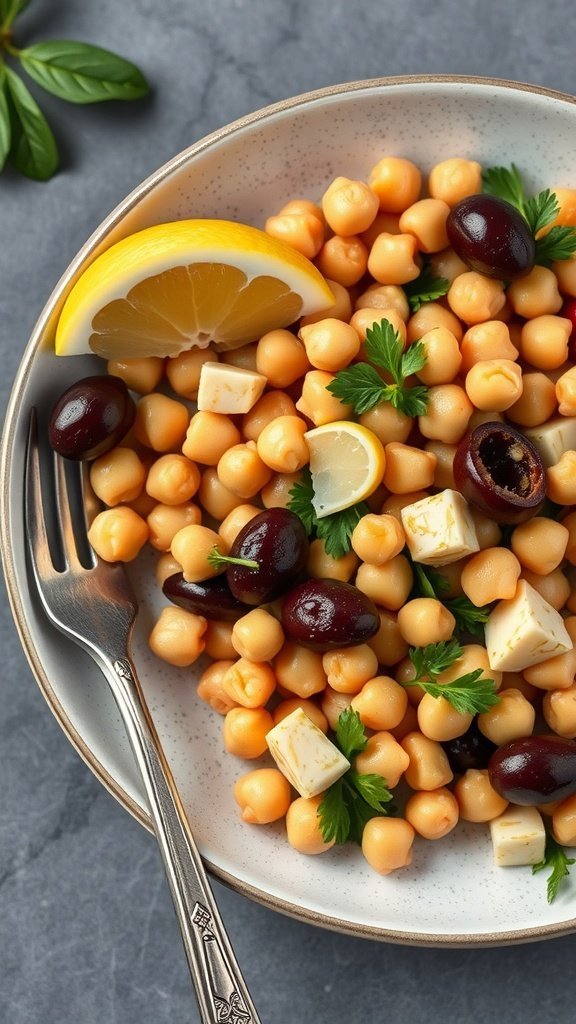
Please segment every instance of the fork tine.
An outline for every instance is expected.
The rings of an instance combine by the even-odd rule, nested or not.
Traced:
[[[55,451],[53,454],[55,486],[56,508],[59,524],[65,562],[66,566],[74,571],[80,571],[83,567],[79,557],[72,519],[71,504],[71,495],[69,491],[65,462]]]
[[[53,565],[47,536],[41,490],[40,464],[38,446],[38,429],[36,408],[31,410],[25,457],[25,527],[32,566],[40,590],[42,580],[54,576],[56,571]]]

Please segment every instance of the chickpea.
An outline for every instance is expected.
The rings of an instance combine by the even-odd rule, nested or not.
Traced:
[[[194,663],[200,656],[204,649],[204,635],[206,631],[207,621],[204,617],[187,611],[181,608],[170,606],[162,610],[149,636],[149,646],[155,655],[174,666],[181,667],[187,667]]]
[[[243,503],[242,498],[225,487],[219,478],[216,467],[208,467],[203,472],[198,493],[198,500],[207,514],[217,520],[223,521],[234,510]]]
[[[561,569],[558,568],[545,575],[534,573],[526,569],[522,571],[521,578],[525,580],[554,608],[559,612],[570,598],[571,590],[569,581]]]
[[[478,678],[492,680],[497,691],[502,683],[502,673],[491,669],[486,648],[478,644],[465,644],[462,648],[462,655],[447,669],[438,675],[437,680],[440,684],[451,682],[461,676],[478,669],[482,669],[482,675]]]
[[[350,706],[353,698],[352,694],[337,692],[327,685],[321,699],[321,709],[327,720],[329,727],[335,732],[340,714]]]
[[[92,522],[87,534],[89,542],[98,556],[108,562],[129,562],[135,559],[147,540],[149,533],[147,524],[137,513],[127,506],[118,506],[112,509],[106,509],[98,514]]]
[[[412,826],[417,834],[426,839],[435,840],[442,838],[455,828],[459,818],[459,807],[456,799],[452,792],[444,786],[434,791],[414,793],[408,800],[405,811],[406,818]]]
[[[366,644],[362,644],[355,646],[330,650],[322,655],[322,666],[326,675],[327,681],[331,688],[339,692],[357,694],[368,680],[373,678],[378,668],[377,658],[373,650]]]
[[[263,608],[254,608],[235,622],[232,631],[232,643],[235,649],[242,658],[257,662],[271,661],[280,651],[284,642],[284,635],[281,624],[267,611]]]
[[[474,717],[472,714],[459,712],[443,697],[434,697],[425,692],[417,707],[417,716],[418,726],[421,732],[430,739],[441,742],[445,742],[465,734],[469,729]]]
[[[323,539],[317,538],[310,543],[307,564],[307,573],[315,579],[335,579],[348,583],[356,571],[359,561],[353,550],[338,558],[335,558],[327,553]]]
[[[422,499],[430,496],[429,491],[425,490],[410,492],[403,494],[390,494],[383,504],[381,510],[382,514],[387,514],[392,515],[401,520],[401,513],[402,509],[411,504],[413,504]]]
[[[267,377],[269,385],[274,388],[284,388],[289,386],[305,374],[311,368],[303,343],[289,331],[284,329],[276,329],[268,332],[261,337],[257,346],[257,371]]]
[[[526,737],[532,734],[534,728],[536,711],[532,704],[517,688],[507,688],[499,693],[499,703],[477,716],[477,723],[480,730],[489,740],[499,746],[503,745],[514,739]]]
[[[455,444],[459,442],[466,432],[473,409],[472,402],[464,389],[457,384],[439,384],[429,388],[427,410],[425,414],[418,417],[419,429],[424,437],[450,444]],[[432,453],[427,450],[428,455]]]
[[[244,707],[233,707],[225,716],[223,734],[225,748],[229,754],[247,759],[254,759],[259,757],[267,751],[266,735],[273,727],[274,723],[270,712],[261,707],[252,709]]]
[[[248,504],[241,504],[232,509],[220,524],[218,531],[219,535],[222,539],[227,550],[231,548],[234,541],[246,524],[263,510],[254,505]]]
[[[502,682],[500,688],[501,692],[507,689],[514,689],[522,693],[527,700],[536,706],[539,702],[539,694],[538,689],[527,681],[522,672],[516,673],[503,673]]]
[[[299,852],[308,855],[317,855],[327,851],[334,845],[335,839],[325,843],[322,836],[318,811],[323,795],[323,794],[310,798],[299,797],[290,804],[286,816],[286,827],[288,843]]]
[[[497,547],[502,537],[502,531],[496,522],[476,509],[471,508],[470,511],[474,524],[477,539],[481,550],[490,547]],[[450,569],[450,566],[442,566],[442,573]]]
[[[453,464],[457,448],[457,444],[447,444],[443,442],[434,440],[428,440],[424,446],[424,450],[433,454],[436,459],[436,464],[434,478],[434,486],[439,489],[455,488],[455,482],[453,472]]]
[[[264,706],[276,689],[276,679],[269,664],[250,661],[244,657],[240,657],[226,672],[223,678],[222,684],[225,691],[236,703],[244,707],[253,708]]]
[[[389,667],[400,661],[408,653],[408,646],[404,640],[399,629],[396,616],[388,611],[378,608],[380,623],[378,631],[369,643],[376,654],[380,665]]]
[[[311,314],[310,313],[300,319],[300,327],[306,326],[317,321],[328,318],[336,318],[343,321],[348,322],[352,314],[352,303],[349,291],[345,286],[336,281],[326,278],[326,282],[334,297],[334,303],[328,307]]]
[[[422,182],[421,172],[415,164],[404,158],[390,156],[382,158],[371,170],[369,180],[370,187],[378,197],[380,210],[395,213],[401,213],[415,202],[419,198]]]
[[[181,353],[181,354],[166,361],[166,376],[173,390],[179,395],[189,400],[197,399],[201,370],[205,362],[218,362],[219,356],[210,348],[202,349],[195,347]]]
[[[262,461],[272,470],[284,473],[297,471],[309,462],[309,451],[304,435],[308,428],[305,420],[297,416],[280,416],[262,430],[256,442],[258,454]]]
[[[362,517],[354,528],[351,538],[351,544],[353,549],[362,561],[375,565],[381,565],[400,554],[406,543],[406,537],[401,523],[394,516],[369,514]]]
[[[374,220],[368,229],[360,234],[362,240],[370,249],[377,236],[383,232],[394,234],[400,233],[399,220],[398,214],[383,211],[379,211]]]
[[[446,329],[460,341],[463,334],[463,329],[460,321],[456,315],[449,309],[437,302],[428,302],[421,305],[419,309],[409,319],[407,325],[407,341],[410,345],[431,331],[440,328]]]
[[[388,789],[394,789],[408,766],[410,758],[406,752],[390,732],[386,731],[379,731],[369,737],[363,751],[356,756],[354,764],[355,770],[362,774],[376,774],[385,779]]]
[[[475,606],[481,607],[494,601],[514,598],[522,567],[515,553],[503,547],[487,547],[471,557],[462,570],[461,577],[461,585],[465,594]]]
[[[268,483],[263,486],[260,493],[260,498],[264,508],[287,508],[291,498],[291,492],[295,485],[301,481],[301,474],[299,471],[294,473],[282,473],[272,474]]]
[[[561,309],[563,300],[558,288],[558,281],[552,270],[536,264],[529,273],[511,283],[507,290],[507,298],[516,314],[528,320],[544,315],[555,314]]]
[[[367,261],[367,268],[369,272],[376,281],[385,285],[402,285],[414,280],[419,276],[421,267],[417,259],[417,242],[414,236],[409,234],[392,234],[382,233],[375,240],[370,250]]]
[[[399,311],[393,308],[363,307],[355,312],[350,320],[350,327],[354,329],[358,335],[361,342],[359,353],[359,358],[365,358],[365,343],[368,330],[372,330],[376,324],[380,324],[385,320],[390,323],[402,341],[406,341],[406,324]]]
[[[205,654],[216,661],[224,661],[231,662],[235,660],[237,653],[233,647],[231,638],[232,632],[232,624],[226,621],[211,619],[208,622],[205,638]]]
[[[376,195],[364,182],[343,177],[337,177],[329,185],[322,198],[322,209],[328,225],[337,235],[347,236],[359,234],[369,228],[376,216],[379,206],[379,201]]]
[[[156,504],[148,516],[147,520],[149,531],[149,540],[152,546],[161,552],[169,552],[173,538],[179,530],[188,525],[198,525],[201,521],[201,513],[199,507],[189,502],[178,505]]]
[[[201,674],[197,689],[198,696],[207,703],[219,714],[225,716],[230,710],[239,705],[224,691],[223,680],[227,671],[234,663],[230,660],[218,660],[213,663]]]
[[[557,407],[555,384],[543,373],[539,372],[532,373],[523,373],[522,379],[523,389],[521,396],[507,411],[507,418],[515,424],[525,427],[538,426],[547,421],[555,412]]]
[[[415,835],[413,827],[405,820],[401,818],[378,817],[371,818],[366,824],[362,836],[362,851],[365,858],[373,869],[381,875],[388,875],[393,871],[408,866],[412,863],[412,847]]]
[[[147,494],[146,490],[144,488],[137,497],[126,503],[129,507],[135,511],[141,518],[146,519],[157,503],[154,498]]]
[[[572,367],[560,376],[556,382],[555,389],[555,396],[558,402],[558,411],[560,415],[573,417],[576,416],[576,367]]]
[[[264,393],[248,413],[242,417],[242,435],[246,441],[257,441],[260,434],[265,427],[281,416],[292,416],[296,414],[296,406],[290,397],[282,391],[272,390]],[[237,442],[233,440],[226,448]],[[242,440],[239,435],[238,441]]]
[[[295,697],[284,700],[276,706],[273,712],[274,725],[276,725],[285,718],[296,710],[301,709],[314,724],[325,734],[328,732],[328,720],[319,706],[311,700]]]
[[[427,386],[446,384],[451,383],[458,374],[462,363],[462,358],[458,338],[446,327],[437,327],[428,331],[420,337],[419,341],[423,345],[426,358],[426,362],[423,368],[415,374]]]
[[[526,322],[522,328],[521,337],[521,353],[524,359],[540,370],[548,371],[560,368],[567,359],[568,349],[568,343],[572,328],[571,321],[566,318],[547,314],[536,317]]]
[[[523,385],[521,368],[514,361],[501,359],[479,361],[475,363],[466,376],[465,385],[467,395],[477,409],[495,411],[505,411],[521,397]]]
[[[157,357],[147,357],[118,360],[109,360],[107,364],[107,373],[112,376],[120,377],[127,384],[128,388],[141,394],[146,394],[155,390],[162,378],[164,371],[164,359]]]
[[[448,245],[448,238],[446,228],[446,223],[450,208],[444,200],[436,198],[426,198],[418,201],[403,212],[400,218],[399,225],[401,233],[410,233],[415,236],[419,251],[426,253],[438,252],[444,250]]]
[[[226,554],[227,550],[221,537],[214,531],[202,525],[191,524],[178,531],[173,538],[170,550],[173,556],[182,567],[182,571],[186,580],[190,582],[198,582],[215,576],[222,570],[210,564],[208,558],[216,548],[219,554]]]
[[[572,846],[576,845],[576,796],[571,796],[559,803],[552,814],[552,827],[554,836],[557,842],[563,845]]]
[[[456,622],[453,615],[441,602],[434,598],[414,598],[402,606],[398,613],[398,624],[404,638],[409,645],[417,647],[424,647],[429,644],[449,640],[453,634]]]
[[[166,579],[173,575],[181,572],[181,566],[173,557],[170,552],[161,555],[156,565],[155,577],[160,586],[162,586]]]
[[[310,200],[302,198],[296,198],[283,205],[279,212],[282,214],[303,213],[307,213],[313,215],[323,224],[324,220],[323,212],[320,206],[314,202]]]
[[[389,402],[383,402],[359,416],[359,422],[373,432],[381,441],[385,445],[392,442],[405,443],[412,431],[413,421],[410,417],[398,410]]]
[[[511,340],[509,327],[500,320],[491,320],[470,326],[463,336],[460,347],[462,359],[462,372],[467,374],[476,363],[488,360],[503,360],[514,361],[518,359],[518,350]]]
[[[567,739],[576,739],[576,683],[566,688],[551,690],[544,695],[542,706],[542,714],[547,725],[558,735]]]
[[[319,252],[324,241],[324,225],[318,217],[310,213],[302,212],[284,213],[268,217],[265,223],[265,229],[266,233],[286,243],[309,259],[313,259]]]
[[[306,373],[302,388],[302,393],[296,404],[296,410],[313,422],[315,426],[348,418],[352,412],[352,406],[344,404],[327,390],[329,385],[335,379],[334,375],[324,371],[314,370]]]
[[[366,272],[368,261],[368,250],[361,238],[356,235],[346,237],[335,235],[325,242],[316,259],[317,265],[323,275],[347,288],[357,284]]]
[[[552,265],[552,271],[557,280],[561,293],[571,297],[576,297],[576,261],[573,256],[567,260],[556,262]]]
[[[358,712],[365,727],[376,731],[393,729],[403,720],[408,701],[406,689],[390,677],[385,675],[371,677],[354,696],[351,705],[354,710]]]
[[[304,345],[309,363],[314,367],[321,370],[332,372],[345,368],[358,354],[360,347],[360,339],[358,333],[348,324],[334,318],[329,318],[299,329],[299,337]]]
[[[289,641],[285,643],[282,649],[276,656],[273,663],[274,671],[278,682],[284,690],[301,698],[308,698],[317,693],[321,693],[327,685],[327,678],[323,667],[321,654]]]
[[[146,480],[146,492],[157,501],[165,505],[180,505],[190,500],[197,493],[201,480],[201,476],[197,466],[183,455],[173,454],[168,454],[162,456],[153,463],[149,470]]]
[[[467,559],[463,558],[439,567],[435,570],[441,575],[446,586],[446,590],[443,596],[447,598],[454,597],[459,597],[463,595],[461,583],[461,575]]]
[[[189,423],[190,416],[187,407],[183,404],[160,393],[155,392],[143,396],[138,402],[136,409],[136,415],[133,427],[134,435],[139,443],[158,452],[166,452],[179,448],[184,440]]]
[[[568,529],[563,525],[549,518],[536,516],[526,522],[519,524],[513,531],[511,539],[512,550],[523,566],[538,574],[545,575],[551,572],[559,566],[564,558],[570,535]]]
[[[217,472],[218,478],[225,488],[241,498],[246,499],[254,497],[269,481],[272,475],[271,471],[264,463],[258,455],[256,442],[248,441],[234,446],[222,455],[217,466]]]
[[[116,447],[93,461],[90,465],[90,483],[97,497],[108,506],[113,506],[135,500],[141,494],[146,476],[146,468],[136,452],[129,448],[121,447]]]
[[[386,464],[383,479],[384,486],[394,494],[406,494],[420,489],[424,489],[433,485],[436,460],[434,455],[421,449],[398,442],[391,442],[385,445]]]
[[[219,352],[219,360],[223,363],[253,372],[257,372],[257,344],[254,342],[236,348]]]
[[[505,302],[504,287],[503,282],[487,277],[474,271],[469,271],[457,277],[452,283],[447,294],[447,299],[450,309],[462,320],[469,325],[477,324],[487,320],[492,320],[501,310]]]
[[[404,605],[413,586],[413,575],[409,560],[401,554],[378,566],[367,563],[361,564],[356,575],[355,586],[376,603],[392,611],[397,611]]]
[[[204,411],[196,413],[191,419],[182,448],[183,454],[190,460],[214,467],[226,450],[241,441],[240,433],[230,417],[221,414]]]
[[[430,267],[433,275],[444,278],[451,283],[458,276],[468,270],[467,266],[456,254],[452,248],[449,247],[440,252],[432,254],[430,261]]]
[[[355,301],[354,305],[357,312],[365,308],[376,310],[394,310],[405,323],[408,319],[410,314],[409,304],[404,290],[399,285],[382,285],[376,282],[367,287]]]
[[[435,165],[432,169],[429,176],[428,185],[430,195],[444,201],[450,206],[455,205],[459,200],[482,191],[482,169],[479,163],[457,157],[447,159]]]
[[[554,502],[561,505],[576,505],[576,451],[568,450],[563,453],[557,463],[546,470],[547,482],[546,492],[549,498]]]
[[[285,817],[291,802],[291,788],[287,780],[277,768],[264,768],[255,770],[244,775],[237,780],[234,786],[234,797],[242,811],[242,820],[251,824],[267,824]]]
[[[495,791],[490,783],[487,769],[468,769],[456,782],[454,786],[454,793],[459,806],[460,816],[463,820],[473,822],[487,822],[497,817],[506,810],[508,802]]]
[[[504,416],[502,413],[491,411],[483,411],[474,409],[468,425],[468,430],[471,431],[483,423],[504,422]]]
[[[409,733],[418,731],[417,707],[408,702],[405,714],[399,725],[390,730],[390,733],[400,745],[402,741]]]
[[[435,790],[448,784],[453,778],[453,773],[450,767],[446,753],[440,743],[430,739],[420,732],[415,731],[405,735],[401,741],[401,745],[409,756],[410,762],[404,774],[405,780],[413,790]]]

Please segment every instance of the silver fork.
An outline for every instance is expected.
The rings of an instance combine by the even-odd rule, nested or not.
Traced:
[[[44,511],[36,412],[32,410],[26,456],[25,523],[32,573],[43,608],[52,624],[92,656],[108,682],[124,723],[143,781],[199,1005],[202,1024],[261,1024],[227,935],[169,767],[159,741],[129,653],[130,638],[138,606],[122,565],[102,562],[91,549],[86,538],[87,523],[98,509],[86,472],[54,455],[53,469],[55,490],[53,538],[61,549],[64,560],[63,568],[56,567],[51,553],[47,520]],[[76,474],[78,487],[82,473],[82,515],[72,511],[73,484],[66,478]]]

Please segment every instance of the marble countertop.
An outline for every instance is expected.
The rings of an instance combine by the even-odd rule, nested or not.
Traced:
[[[0,348],[4,368],[0,380],[2,416],[24,346],[37,316],[58,277],[87,236],[126,193],[173,154],[217,127],[271,102],[318,86],[375,76],[414,73],[460,73],[508,78],[575,92],[572,5],[566,0],[548,0],[547,6],[519,0],[436,0],[435,4],[365,0],[355,4],[334,0],[155,0],[102,0],[98,2],[33,0],[21,21],[27,39],[80,38],[120,51],[141,65],[154,85],[153,97],[141,104],[77,108],[49,99],[43,105],[54,123],[63,158],[61,173],[48,184],[29,183],[9,171],[0,178]],[[187,1024],[199,1020],[155,841],[106,792],[75,753],[46,706],[24,658],[5,597],[0,600],[1,697],[0,736],[0,1020],[5,1024]],[[381,944],[322,931],[276,914],[215,883],[217,898],[264,1024],[345,1024],[376,1020],[481,1024],[495,1016],[509,1024],[574,1020],[576,936],[503,949],[418,949]]]

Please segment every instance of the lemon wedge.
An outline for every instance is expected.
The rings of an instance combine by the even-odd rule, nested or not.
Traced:
[[[314,265],[296,250],[256,228],[224,220],[184,220],[152,226],[116,242],[93,261],[76,282],[66,300],[57,326],[55,346],[57,355],[95,353],[106,358],[120,359],[153,356],[174,356],[194,346],[205,348],[212,342],[219,349],[231,349],[255,340],[271,329],[288,326],[300,316],[319,311],[333,304],[334,298],[326,282]]]
[[[314,494],[313,505],[317,518],[322,518],[347,508],[371,495],[382,481],[386,462],[384,448],[378,437],[363,425],[347,421],[335,421],[312,429],[304,434],[310,453],[310,469]]]

